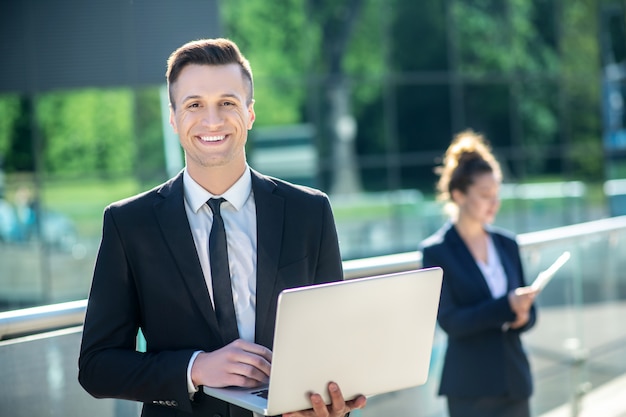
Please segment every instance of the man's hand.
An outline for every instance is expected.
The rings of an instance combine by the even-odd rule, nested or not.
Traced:
[[[202,352],[196,357],[191,370],[191,378],[195,386],[201,385],[215,387],[235,386],[244,387],[254,387],[268,382],[269,378],[272,355],[271,351],[263,346],[248,342],[241,339],[237,339],[226,346],[213,352]]]
[[[330,382],[328,388],[331,399],[331,404],[327,406],[324,402],[322,396],[316,393],[312,393],[310,397],[313,408],[297,412],[284,414],[283,417],[342,417],[353,410],[363,408],[366,404],[366,399],[364,396],[360,396],[353,400],[345,401],[339,387],[335,382]]]

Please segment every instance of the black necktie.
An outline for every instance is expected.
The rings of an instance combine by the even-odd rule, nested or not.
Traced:
[[[211,198],[207,203],[213,213],[213,222],[209,238],[209,252],[212,281],[214,307],[224,343],[228,344],[239,337],[232,293],[227,248],[227,243],[224,223],[220,211],[220,204],[226,200],[222,198],[217,199]]]

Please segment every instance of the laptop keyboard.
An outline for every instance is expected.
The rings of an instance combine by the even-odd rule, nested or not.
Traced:
[[[263,389],[261,390],[252,392],[252,394],[253,394],[262,398],[268,399],[268,389]]]

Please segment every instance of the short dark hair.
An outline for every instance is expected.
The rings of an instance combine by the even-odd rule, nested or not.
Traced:
[[[172,86],[176,81],[184,67],[194,64],[199,65],[220,65],[237,64],[240,66],[243,77],[248,82],[249,90],[247,100],[247,104],[252,103],[254,88],[252,71],[249,62],[240,51],[238,47],[233,41],[223,38],[216,38],[214,39],[202,39],[189,42],[176,49],[168,58],[166,75],[170,104],[174,107],[174,101],[172,95]]]

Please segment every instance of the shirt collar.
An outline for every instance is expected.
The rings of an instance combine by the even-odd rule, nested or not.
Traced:
[[[251,193],[252,185],[250,168],[247,164],[243,174],[227,191],[220,196],[211,194],[195,181],[189,174],[186,168],[184,169],[183,178],[184,195],[187,203],[195,214],[210,198],[217,197],[223,197],[237,210],[241,209]]]

